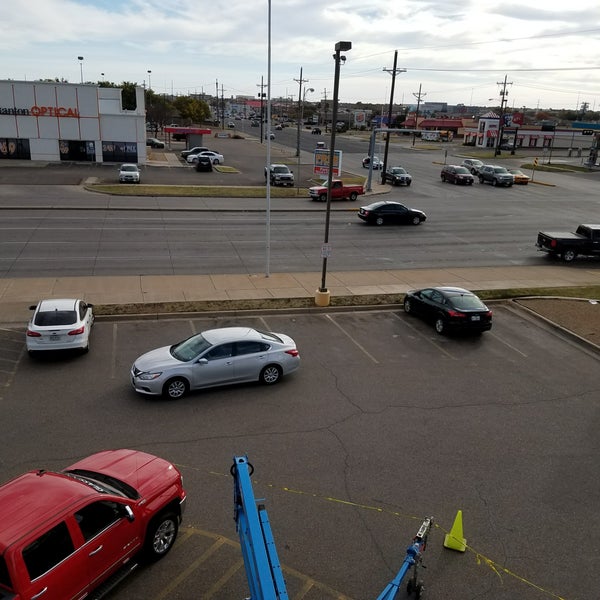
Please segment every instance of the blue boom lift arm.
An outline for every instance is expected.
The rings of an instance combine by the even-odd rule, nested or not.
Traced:
[[[234,518],[240,541],[251,596],[246,600],[289,600],[284,579],[267,513],[263,504],[259,504],[255,498],[250,477],[254,470],[246,456],[235,456],[230,471],[234,479]],[[418,578],[418,571],[422,564],[422,555],[426,548],[427,539],[433,524],[433,517],[426,517],[406,551],[406,556],[400,570],[376,600],[394,600],[404,578],[412,568],[413,573],[407,584],[408,595],[415,593],[417,600],[421,598],[424,591],[424,585]]]

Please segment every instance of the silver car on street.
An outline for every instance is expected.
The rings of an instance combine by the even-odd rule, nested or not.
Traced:
[[[246,327],[229,327],[204,331],[174,345],[158,348],[143,355],[134,362],[131,369],[131,380],[133,388],[141,394],[162,395],[171,399],[181,398],[192,390],[230,384],[256,381],[268,385],[279,382],[281,377],[295,371],[300,366],[300,356],[293,339],[285,334],[261,331]]]

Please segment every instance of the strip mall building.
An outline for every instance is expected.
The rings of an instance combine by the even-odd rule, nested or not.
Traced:
[[[100,87],[92,84],[76,84],[49,82],[30,82],[3,80],[0,84],[0,160],[65,161],[146,163],[146,147],[144,90],[136,87],[136,110],[126,110],[122,108],[121,89]]]

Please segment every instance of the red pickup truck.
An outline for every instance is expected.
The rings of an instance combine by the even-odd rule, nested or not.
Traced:
[[[361,195],[365,193],[364,187],[361,185],[344,185],[341,180],[333,180],[331,190],[331,199],[347,199],[354,201]],[[327,202],[327,186],[316,186],[309,188],[309,195],[313,201]]]

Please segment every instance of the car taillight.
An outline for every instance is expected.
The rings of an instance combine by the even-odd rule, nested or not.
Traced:
[[[41,337],[41,334],[38,332],[30,330],[28,330],[27,329],[26,336],[31,337]]]
[[[294,348],[294,349],[287,350],[284,352],[294,357],[295,357],[299,355],[299,354],[298,350]]]
[[[488,310],[485,314],[486,317],[492,318],[492,314],[494,313],[490,310]]]
[[[80,335],[84,333],[85,329],[85,327],[83,326],[79,328],[68,332],[68,335],[71,336],[76,335]]]
[[[554,240],[551,240],[550,246],[552,247],[556,247],[557,245],[557,240],[553,239]]]
[[[448,312],[448,316],[453,317],[461,317],[463,318],[467,316],[467,315],[461,312],[453,310],[449,310]]]

